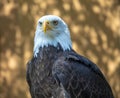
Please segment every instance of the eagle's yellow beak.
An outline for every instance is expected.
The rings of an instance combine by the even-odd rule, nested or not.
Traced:
[[[51,30],[52,28],[52,27],[49,21],[44,21],[43,26],[43,30],[45,34],[47,30]]]

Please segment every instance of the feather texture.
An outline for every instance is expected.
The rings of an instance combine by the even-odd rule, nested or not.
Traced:
[[[112,92],[110,87],[103,75],[96,65],[86,58],[82,56],[79,55],[72,50],[68,51],[63,51],[59,44],[58,47],[59,47],[59,51],[56,47],[51,46],[40,48],[39,52],[37,57],[33,57],[31,61],[28,63],[27,72],[27,81],[29,85],[32,98],[113,98]]]
[[[111,89],[108,83],[102,73],[96,65],[92,62],[86,58],[82,56],[77,54],[76,52],[72,50],[72,46],[70,37],[70,33],[68,28],[66,24],[62,19],[57,16],[51,15],[46,15],[48,16],[44,16],[38,20],[38,24],[36,30],[34,42],[34,55],[32,59],[28,62],[27,67],[27,74],[26,76],[32,98],[113,98],[112,90]],[[46,20],[47,21],[47,25],[45,25],[45,27],[52,27],[44,32],[44,31],[44,25],[41,24],[46,24]],[[57,24],[54,25],[54,21],[57,21]]]

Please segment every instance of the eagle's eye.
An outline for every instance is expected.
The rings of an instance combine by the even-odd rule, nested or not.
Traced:
[[[42,22],[39,22],[40,26],[42,25]]]
[[[53,22],[54,25],[57,25],[58,23],[57,19],[56,21],[55,19]]]

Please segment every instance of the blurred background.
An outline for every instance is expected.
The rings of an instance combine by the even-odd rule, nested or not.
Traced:
[[[34,34],[37,22],[40,17],[47,14],[52,14],[60,16],[67,23],[69,27],[71,32],[71,36],[73,44],[73,48],[80,54],[88,58],[98,65],[101,70],[112,88],[115,98],[120,98],[120,0],[90,0],[92,1],[86,0],[0,0],[0,98],[30,98],[27,82],[26,84],[26,63],[31,59],[33,51],[33,42]]]

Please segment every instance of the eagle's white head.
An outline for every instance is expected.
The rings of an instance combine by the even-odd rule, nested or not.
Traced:
[[[66,50],[70,50],[72,46],[71,43],[70,33],[68,28],[66,24],[60,17],[53,15],[48,15],[41,17],[38,21],[38,23],[35,34],[34,43],[34,56],[37,56],[38,51],[39,53],[39,48],[42,47],[46,46],[47,47],[49,45],[54,45],[52,46],[56,47],[58,46],[58,42],[59,43],[64,51]]]

